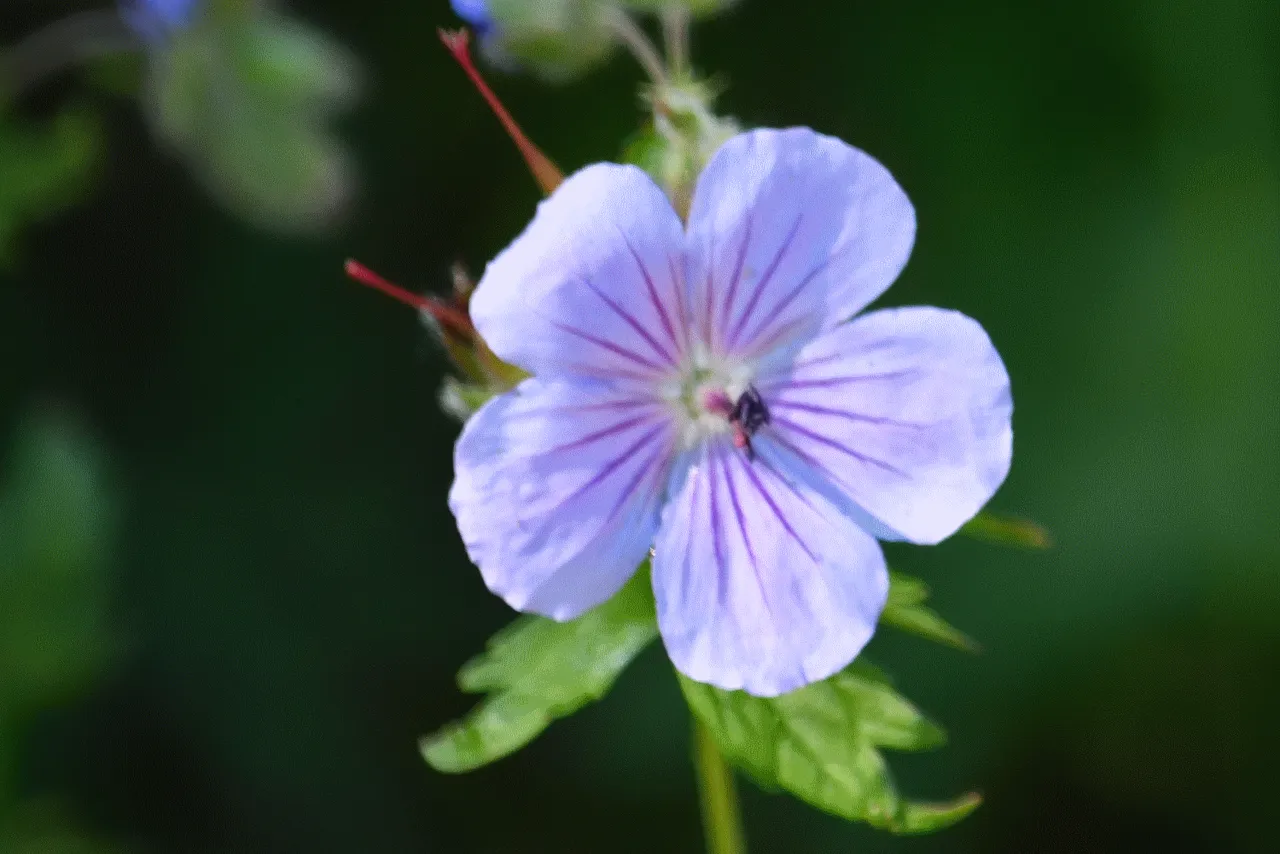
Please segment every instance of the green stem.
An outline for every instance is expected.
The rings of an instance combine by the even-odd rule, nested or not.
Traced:
[[[694,720],[694,762],[698,777],[702,812],[708,854],[746,854],[746,845],[733,773],[718,748],[713,737],[701,723]]]
[[[646,72],[654,84],[660,86],[667,82],[667,74],[661,56],[645,32],[630,15],[620,9],[611,8],[605,11],[605,19],[622,44],[633,56]]]
[[[667,8],[662,15],[664,39],[669,64],[673,77],[682,78],[688,74],[690,59],[690,19],[689,10],[683,7],[676,6]]]
[[[97,9],[75,13],[56,21],[29,35],[12,47],[0,51],[0,99],[20,95],[57,73],[106,56],[139,50],[140,42],[115,10]]]

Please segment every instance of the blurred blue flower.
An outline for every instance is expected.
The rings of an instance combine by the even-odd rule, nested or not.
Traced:
[[[451,0],[451,4],[455,13],[466,22],[482,37],[486,36],[493,27],[494,23],[489,11],[487,0]]]
[[[1007,475],[1012,454],[1011,396],[1005,367],[980,324],[958,313],[923,306],[879,311],[848,321],[889,287],[907,262],[915,237],[915,212],[907,196],[880,162],[838,140],[803,129],[752,131],[722,145],[698,181],[686,227],[660,188],[639,168],[598,163],[571,176],[540,207],[528,230],[490,264],[470,303],[475,327],[497,356],[536,375],[483,407],[467,424],[457,444],[450,503],[467,549],[489,587],[517,609],[567,621],[610,598],[650,556],[659,627],[674,666],[694,680],[763,696],[776,696],[841,671],[869,641],[886,600],[889,576],[877,538],[933,544],[951,535],[986,503]]]
[[[120,4],[122,16],[131,29],[141,37],[149,41],[159,40],[171,33],[184,28],[192,23],[196,15],[201,0],[121,0]]]

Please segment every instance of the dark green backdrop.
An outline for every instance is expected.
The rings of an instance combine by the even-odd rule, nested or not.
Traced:
[[[943,752],[893,758],[904,790],[928,798],[981,789],[988,803],[963,825],[935,837],[895,840],[746,788],[753,852],[1219,852],[1275,850],[1280,682],[1280,5],[1259,0],[1037,3],[917,0],[744,0],[738,11],[697,30],[696,61],[731,82],[721,104],[750,125],[804,124],[843,137],[885,161],[916,202],[920,234],[911,265],[884,302],[953,306],[982,321],[1014,378],[1016,450],[1012,475],[991,506],[1041,520],[1058,540],[1050,553],[1021,553],[958,540],[934,549],[891,547],[891,560],[932,583],[938,609],[986,646],[975,658],[900,636],[877,638],[870,653],[954,738]],[[105,98],[110,151],[91,202],[24,235],[19,266],[0,277],[0,436],[8,442],[29,407],[52,398],[78,412],[100,442],[121,520],[107,564],[120,654],[88,689],[22,723],[19,786],[28,794],[56,795],[85,826],[138,852],[699,852],[701,843],[683,703],[659,648],[649,651],[606,701],[552,730],[519,756],[465,778],[438,777],[418,759],[415,738],[469,707],[452,683],[455,668],[511,616],[468,564],[445,504],[455,427],[433,402],[443,363],[411,312],[343,280],[342,260],[351,254],[407,285],[444,290],[453,259],[479,268],[526,223],[540,195],[504,136],[433,35],[452,19],[446,0],[316,1],[295,10],[353,46],[371,71],[367,101],[343,126],[363,169],[363,189],[348,228],[328,239],[290,242],[248,229],[209,203],[178,165],[155,153],[134,110]],[[557,90],[497,74],[493,81],[534,139],[566,168],[614,157],[639,120],[636,68],[622,58],[582,83]]]

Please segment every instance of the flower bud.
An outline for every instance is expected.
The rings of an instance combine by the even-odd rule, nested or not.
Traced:
[[[686,10],[694,17],[708,17],[723,11],[736,4],[739,0],[623,0],[624,5],[637,11],[653,13],[660,13],[672,10]]]
[[[738,123],[732,118],[716,116],[712,108],[714,93],[705,82],[684,79],[671,81],[655,87],[647,94],[653,110],[653,126],[631,141],[624,158],[644,169],[665,189],[674,206],[683,216],[687,213],[694,186],[701,171],[719,147],[740,130]]]
[[[559,82],[573,78],[606,59],[617,42],[609,17],[618,11],[611,0],[521,0],[454,0],[454,10],[481,33],[484,53],[500,65],[510,65],[513,61],[550,81]]]

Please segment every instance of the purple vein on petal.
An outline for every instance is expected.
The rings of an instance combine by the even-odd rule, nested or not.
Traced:
[[[668,366],[674,366],[676,362],[675,358],[647,331],[639,321],[588,280],[582,279],[583,283],[620,318],[648,343],[658,356],[665,361]]]
[[[830,482],[834,484],[838,481],[831,469],[820,460],[799,447],[775,430],[772,434],[772,440],[784,447],[806,463]]]
[[[615,223],[615,227],[635,262],[645,283],[650,301],[658,315],[661,323],[668,337],[678,353],[683,351],[683,346],[675,331],[675,327],[662,301],[659,296],[653,279],[638,252],[625,233]]]
[[[673,290],[676,302],[677,322],[682,350],[687,350],[689,346],[688,340],[692,319],[685,306],[685,276],[681,274],[677,268],[675,256],[668,254],[667,261],[673,284]]]
[[[633,492],[643,479],[661,473],[661,467],[657,464],[662,453],[662,449],[658,449],[651,454],[643,465],[639,467],[636,474],[632,479],[621,491],[618,499],[605,522],[611,521],[615,518],[617,513],[627,500],[632,497]]]
[[[591,364],[568,363],[556,368],[557,372],[563,375],[590,379],[619,380],[638,383],[651,383],[653,379],[652,373],[642,373],[629,371],[614,367],[602,368],[598,365]]]
[[[807,508],[816,514],[820,512],[809,499],[792,483],[790,478],[784,476],[780,470],[767,460],[757,457],[758,460],[762,460],[761,465],[769,471],[778,481],[784,485],[791,494]],[[777,435],[777,431],[773,431],[773,440],[795,451],[794,447]]]
[[[828,437],[815,432],[799,424],[784,417],[776,416],[772,419],[774,424],[786,427],[811,439],[841,452],[865,464],[880,468],[907,480],[911,479],[907,473],[882,460],[864,455],[844,444]]]
[[[706,281],[703,295],[701,336],[703,343],[710,345],[711,339],[715,284],[715,237],[714,232],[708,236]],[[694,306],[696,311],[699,306]]]
[[[748,216],[744,229],[744,233],[734,269],[729,286],[726,291],[723,302],[721,323],[717,328],[717,332],[722,332],[730,319],[732,306],[738,289],[741,283],[744,270],[746,257],[750,246],[755,218],[754,208]],[[728,344],[722,339],[721,344]],[[713,296],[709,294],[709,299]]]
[[[853,384],[870,381],[901,379],[915,374],[916,370],[906,370],[873,374],[864,374],[802,380],[785,379],[771,384],[771,388],[778,391],[783,391],[791,389],[824,388]]]
[[[620,453],[585,483],[574,490],[557,505],[557,509],[576,499],[589,490],[594,488],[605,480],[625,462],[633,457],[635,453],[663,431],[665,425],[658,425]]]
[[[717,588],[717,603],[724,607],[727,597],[728,569],[724,561],[721,523],[717,499],[718,491],[716,481],[716,455],[709,450],[707,454],[707,465],[708,469],[707,478],[709,486],[711,531],[714,557],[717,570],[716,576]]]
[[[777,254],[765,271],[757,285],[754,289],[748,303],[734,325],[731,331],[727,348],[731,350],[735,348],[745,325],[750,318],[760,299],[790,248],[798,232],[804,217],[802,212],[797,217],[789,232],[781,245]]]
[[[506,416],[510,421],[562,416],[571,416],[583,413],[609,411],[622,411],[648,407],[657,408],[659,404],[656,400],[650,400],[639,397],[603,401],[586,404],[561,406],[561,405],[539,408],[531,408],[524,411],[510,413]]]
[[[691,582],[690,573],[692,562],[692,550],[694,542],[691,522],[685,521],[685,544],[684,555],[680,570],[681,576],[680,590],[684,592],[686,604]],[[694,478],[689,499],[689,514],[687,519],[692,518],[695,511],[700,505],[699,496],[705,479],[696,477],[695,472],[692,468],[688,475]],[[706,456],[704,446],[702,456]]]
[[[632,458],[637,451],[659,434],[661,427],[656,427],[613,459],[590,479],[557,502],[550,512],[545,513],[541,523],[534,530],[541,535],[557,518],[557,515],[564,507],[607,480],[623,463]],[[644,475],[653,473],[663,450],[657,449],[639,470],[636,477],[622,490],[619,499],[601,525],[606,525],[614,519],[617,513],[631,496],[631,491]]]
[[[907,422],[885,417],[873,416],[846,410],[789,400],[772,398],[769,405],[771,410],[788,410],[799,411],[813,414],[830,416],[854,422],[885,426],[892,426],[913,429],[930,429],[934,424]]]
[[[624,432],[639,424],[653,420],[651,416],[645,415],[640,415],[617,423],[575,440],[569,443],[551,448],[543,453],[548,454],[555,454],[586,447],[598,441]]]
[[[616,400],[606,401],[564,408],[560,411],[567,413],[580,413],[604,411],[614,411],[648,407],[652,407],[656,409],[659,405],[657,401],[641,398],[627,398]]]
[[[770,388],[786,383],[789,377],[793,377],[801,371],[834,362],[842,362],[849,358],[847,353],[837,352],[812,359],[794,362],[786,367],[786,374],[767,383]],[[766,384],[761,384],[759,388],[764,389]]]
[[[615,354],[656,372],[662,370],[661,366],[642,356],[627,349],[569,325],[556,321],[551,321],[552,325],[559,329],[596,345]]]
[[[767,586],[760,573],[760,566],[748,532],[746,522],[732,474],[727,463],[725,467],[726,482],[741,536],[749,558],[755,579],[760,590],[761,602],[772,623],[776,626]],[[731,457],[731,461],[738,461],[741,466],[740,457],[736,454]]]
[[[755,338],[760,336],[769,328],[769,324],[781,316],[783,312],[817,276],[827,268],[831,262],[831,257],[825,258],[789,292],[764,315],[765,321],[758,329],[754,329],[750,337]]]
[[[744,469],[759,495],[763,498],[785,530],[816,564],[818,558],[799,535],[777,503],[773,495],[763,483],[753,466],[746,466]],[[780,476],[774,468],[765,463],[764,465],[777,477],[785,483],[785,479]],[[757,456],[757,461],[763,460],[763,456]]]

